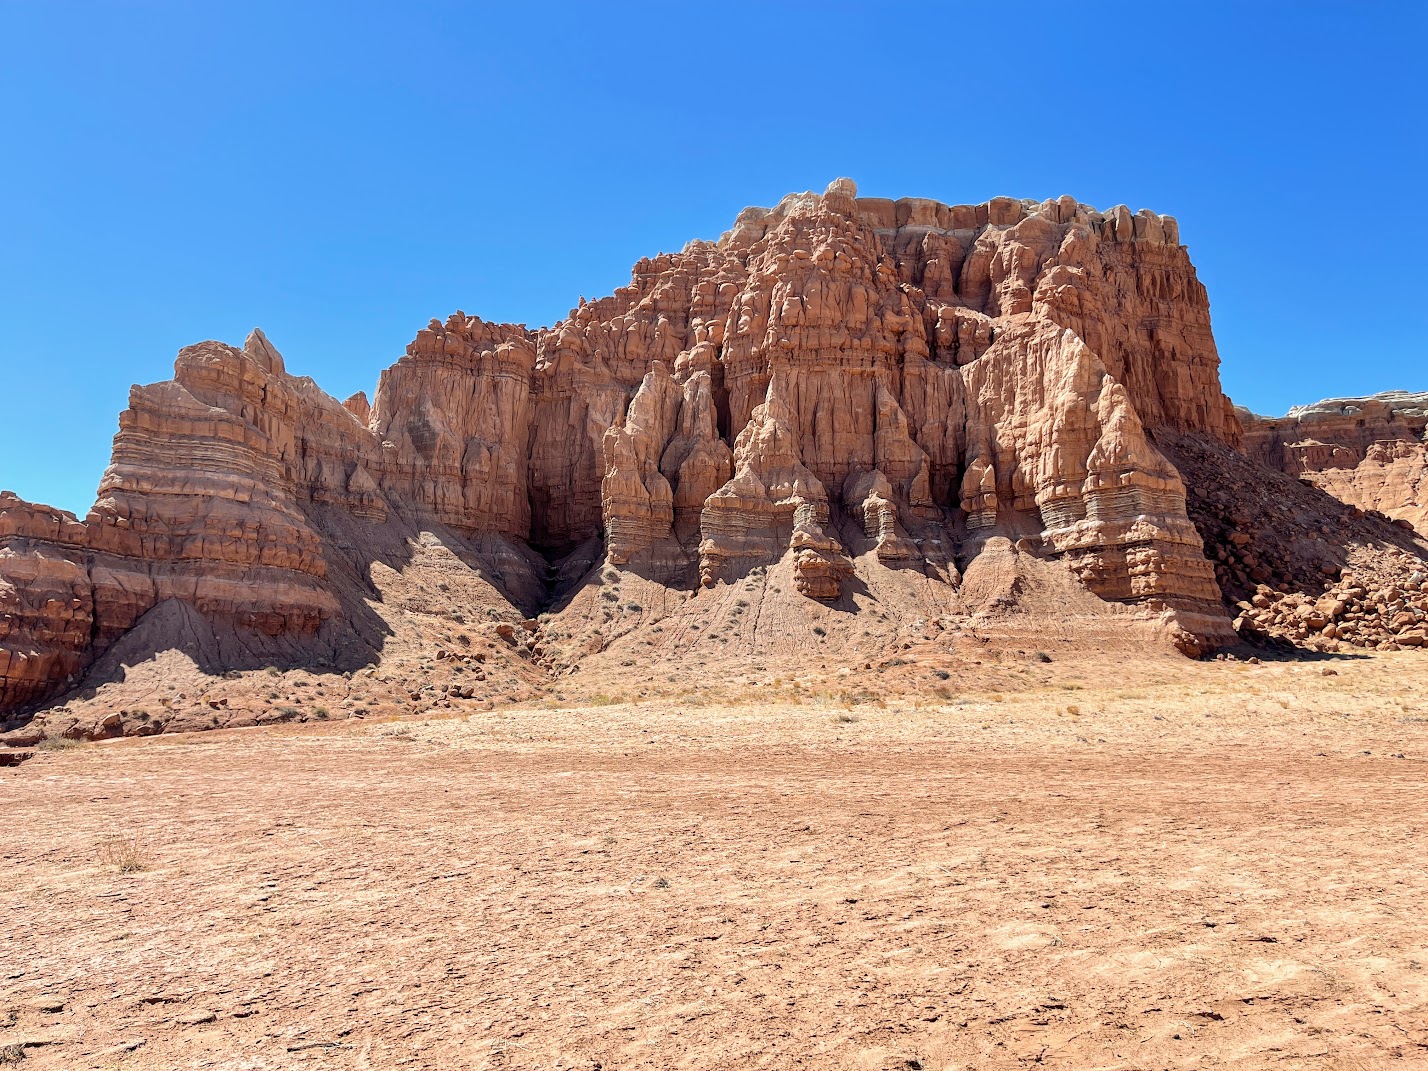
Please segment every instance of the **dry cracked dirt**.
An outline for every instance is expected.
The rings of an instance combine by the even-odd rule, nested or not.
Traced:
[[[1428,1068],[1428,874],[1422,864],[1428,795],[1428,722],[1421,655],[1376,653],[1311,661],[1194,663],[1172,656],[1043,655],[1006,650],[1002,676],[949,673],[946,684],[871,692],[770,681],[716,682],[637,702],[538,703],[411,717],[286,724],[78,744],[54,740],[0,777],[5,938],[0,959],[0,1063],[29,1069],[528,1068]]]

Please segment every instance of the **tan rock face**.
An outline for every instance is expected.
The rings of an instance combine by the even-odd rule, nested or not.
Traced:
[[[96,505],[83,522],[8,498],[0,512],[0,605],[4,611],[3,706],[24,705],[62,688],[151,608],[175,599],[233,627],[300,644],[345,624],[364,557],[397,527],[443,526],[538,587],[529,547],[553,559],[601,543],[608,564],[686,591],[732,581],[788,558],[798,593],[852,609],[873,569],[916,570],[956,594],[961,572],[989,542],[1064,563],[1095,594],[1161,615],[1191,653],[1234,639],[1202,538],[1186,515],[1186,483],[1156,443],[1181,434],[1233,448],[1241,425],[1221,391],[1206,296],[1169,217],[1092,209],[1066,198],[1038,203],[1001,198],[974,207],[860,198],[846,179],[821,194],[791,195],[773,209],[746,209],[724,237],[637,263],[630,284],[538,332],[458,314],[423,329],[374,392],[339,403],[285,370],[277,350],[257,331],[241,350],[209,341],[181,352],[172,382],[134,389]],[[586,550],[551,571],[567,583]]]
[[[377,467],[381,484],[409,505],[465,533],[494,532],[525,538],[530,531],[526,430],[529,426],[531,381],[536,355],[533,338],[521,326],[486,323],[458,312],[443,324],[435,320],[409,345],[407,355],[381,374],[369,423],[381,445],[381,461]]]
[[[1295,409],[1283,418],[1262,417],[1240,409],[1245,452],[1263,463],[1309,481],[1350,505],[1403,521],[1428,537],[1428,404],[1428,394],[1393,392],[1362,398],[1332,399]]]

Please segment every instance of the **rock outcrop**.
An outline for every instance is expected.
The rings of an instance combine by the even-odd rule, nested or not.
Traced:
[[[1428,536],[1428,394],[1397,391],[1359,398],[1332,399],[1293,409],[1283,418],[1262,417],[1242,409],[1238,411],[1244,430],[1244,452],[1262,463],[1307,480],[1345,502],[1405,523]]]
[[[1187,654],[1237,640],[1204,539],[1187,512],[1186,474],[1165,453],[1172,440],[1231,452],[1241,444],[1241,422],[1220,389],[1208,302],[1170,216],[1093,209],[1067,198],[1037,202],[1000,198],[975,206],[860,198],[846,179],[821,194],[790,195],[772,209],[746,209],[725,236],[637,263],[630,284],[540,331],[456,314],[421,331],[374,392],[338,402],[287,370],[259,331],[241,349],[209,341],[180,352],[173,381],[134,389],[97,502],[85,519],[0,497],[0,709],[21,708],[64,690],[144,615],[176,599],[249,650],[279,649],[294,659],[332,644],[370,598],[363,571],[392,560],[397,532],[440,526],[511,603],[552,607],[599,563],[690,594],[784,563],[800,597],[853,609],[882,571],[916,572],[960,599],[959,574],[987,548],[1060,564],[1098,596],[1160,621]],[[959,613],[984,612],[969,593]]]

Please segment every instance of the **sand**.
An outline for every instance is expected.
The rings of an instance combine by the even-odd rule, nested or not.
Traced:
[[[1018,686],[997,692],[993,666],[970,687],[933,678],[876,697],[849,683],[812,692],[772,681],[619,704],[517,706],[413,718],[277,725],[59,747],[0,773],[5,940],[0,953],[0,1059],[30,1068],[1323,1068],[1428,1067],[1428,724],[1422,658],[1408,654],[1266,665],[1096,658],[1017,663]]]

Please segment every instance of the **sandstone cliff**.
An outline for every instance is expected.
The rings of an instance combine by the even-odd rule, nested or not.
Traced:
[[[1015,583],[988,583],[1005,561],[1058,568],[1097,596],[1155,623],[1192,655],[1235,641],[1214,542],[1187,512],[1186,471],[1166,451],[1203,458],[1210,470],[1241,444],[1241,423],[1221,391],[1207,300],[1171,218],[1119,207],[1102,213],[1065,197],[1040,203],[1002,198],[971,206],[861,198],[844,179],[821,194],[790,195],[772,209],[747,209],[723,237],[639,262],[628,285],[541,331],[456,314],[425,328],[367,398],[339,403],[294,375],[259,331],[241,349],[209,341],[180,352],[172,382],[134,388],[96,504],[85,519],[0,497],[0,710],[24,707],[63,691],[146,614],[181,603],[215,630],[214,664],[376,662],[390,629],[379,572],[402,569],[431,532],[518,621],[545,608],[519,649],[552,672],[569,672],[581,651],[553,653],[562,618],[600,564],[679,598],[787,571],[788,596],[854,613],[873,603],[919,600],[942,620],[969,619],[1015,603]],[[607,648],[604,631],[579,640],[586,655]],[[788,610],[789,630],[808,629],[811,616]]]

